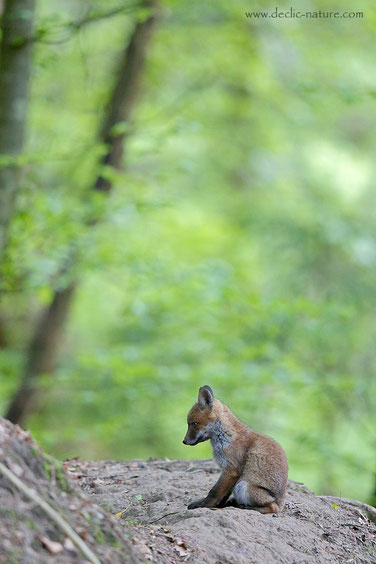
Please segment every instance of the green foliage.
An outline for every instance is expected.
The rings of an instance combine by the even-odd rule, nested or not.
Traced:
[[[376,123],[372,3],[364,3],[364,20],[246,20],[247,2],[164,2],[164,12],[150,49],[137,114],[132,124],[120,123],[113,133],[129,135],[123,172],[107,171],[115,185],[110,198],[91,190],[104,148],[96,143],[100,112],[107,103],[125,36],[132,29],[132,13],[83,26],[61,45],[36,45],[26,170],[3,274],[2,318],[7,343],[0,354],[0,402],[3,410],[15,389],[37,312],[50,301],[53,290],[67,282],[57,274],[74,249],[80,265],[68,275],[81,278],[57,373],[41,378],[38,411],[27,421],[38,441],[57,456],[130,458],[156,456],[181,457],[211,456],[207,443],[192,450],[182,444],[186,414],[195,400],[198,386],[207,383],[247,424],[278,439],[287,450],[292,477],[320,492],[367,499],[372,491],[375,467],[376,268],[374,165]],[[82,18],[83,3],[44,2],[39,29]],[[114,2],[92,1],[92,15],[117,6]],[[103,218],[96,226],[88,227],[91,218]],[[270,9],[259,1],[251,9]],[[341,10],[354,8],[344,1]]]

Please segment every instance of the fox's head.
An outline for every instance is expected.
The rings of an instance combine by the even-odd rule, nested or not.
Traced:
[[[216,416],[213,409],[214,401],[214,395],[212,389],[207,385],[199,388],[198,399],[189,412],[187,417],[188,429],[184,439],[183,443],[187,445],[193,446],[199,443],[210,439],[211,431],[209,424],[216,420]]]

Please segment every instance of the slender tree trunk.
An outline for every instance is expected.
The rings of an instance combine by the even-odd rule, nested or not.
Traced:
[[[128,124],[137,99],[141,76],[147,48],[153,26],[155,21],[156,7],[156,1],[144,3],[152,10],[151,15],[147,20],[137,25],[129,43],[123,53],[120,71],[108,108],[101,133],[101,137],[108,147],[108,151],[103,159],[103,165],[112,167],[116,169],[120,169],[124,154],[126,135],[126,129],[121,133],[114,131],[114,126],[121,123]],[[99,174],[94,187],[98,190],[107,191],[111,189],[111,182]]]
[[[129,43],[123,54],[117,80],[106,114],[100,137],[107,144],[108,150],[101,164],[116,168],[120,168],[123,156],[125,143],[125,131],[117,134],[113,127],[121,122],[128,122],[135,106],[148,44],[151,33],[156,17],[156,0],[144,4],[152,9],[149,17],[136,25]],[[53,300],[42,316],[30,345],[26,364],[19,388],[9,407],[5,417],[15,423],[21,423],[32,408],[36,387],[36,380],[39,375],[52,372],[57,362],[58,354],[58,345],[61,340],[65,322],[67,318],[74,294],[76,283],[74,282],[62,291],[56,291]],[[94,184],[93,189],[108,192],[111,188],[111,182],[100,174]]]
[[[9,223],[13,214],[15,198],[17,193],[21,168],[17,162],[17,157],[23,152],[25,133],[25,127],[28,109],[30,67],[33,43],[30,39],[32,38],[35,7],[35,0],[6,0],[3,7],[2,24],[2,37],[0,49],[0,262],[2,258],[7,245]]]
[[[48,373],[54,370],[56,359],[56,353],[61,335],[60,327],[64,325],[74,291],[74,284],[60,291],[56,291],[53,300],[48,309],[44,311],[36,328],[35,333],[29,347],[27,360],[21,384],[10,405],[6,417],[13,422],[20,422],[23,417],[35,390],[35,375]]]

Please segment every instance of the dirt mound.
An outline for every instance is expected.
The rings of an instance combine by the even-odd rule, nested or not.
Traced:
[[[96,561],[95,556],[99,562],[108,564],[137,563],[145,560],[136,556],[130,541],[126,535],[126,528],[121,526],[117,519],[108,515],[66,478],[61,463],[43,454],[28,433],[0,417],[0,564],[40,564],[54,562],[63,563]],[[87,550],[85,555],[75,542],[74,533],[78,534]],[[73,540],[62,527],[62,523],[73,531]],[[90,552],[95,558],[90,561]],[[58,523],[54,520],[57,514]],[[44,506],[47,502],[47,512]]]
[[[330,562],[355,563],[376,563],[376,528],[364,512],[343,501],[317,497],[302,484],[289,482],[285,511],[276,515],[262,515],[257,512],[235,508],[187,510],[187,505],[192,499],[204,496],[217,479],[219,471],[211,460],[197,461],[138,460],[125,463],[70,461],[69,473],[94,500],[112,513],[122,513],[121,518],[134,526],[136,537],[143,542],[147,559],[156,562],[177,562],[184,561],[215,564],[322,563]],[[162,536],[169,541],[175,557],[167,556],[160,549],[159,541]]]
[[[0,564],[84,563],[109,564],[152,562],[166,564],[184,562],[223,564],[278,563],[376,563],[376,528],[364,512],[346,502],[317,497],[301,484],[290,482],[284,512],[277,515],[262,515],[256,512],[236,508],[187,510],[187,505],[192,499],[204,496],[217,479],[218,469],[212,461],[136,460],[124,463],[111,462],[84,462],[74,459],[61,464],[41,451],[28,433],[0,418]]]

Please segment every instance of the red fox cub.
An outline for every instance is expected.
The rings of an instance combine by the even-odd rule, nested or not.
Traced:
[[[281,446],[271,438],[255,432],[239,421],[226,405],[214,397],[213,391],[208,385],[199,388],[198,401],[189,412],[187,417],[188,429],[183,443],[192,446],[210,439],[213,450],[213,454],[222,471],[219,479],[205,498],[192,502],[187,509],[193,509],[201,507],[223,507],[232,492],[235,505],[255,510],[261,513],[275,513],[282,511],[287,484],[288,467],[286,455]]]

